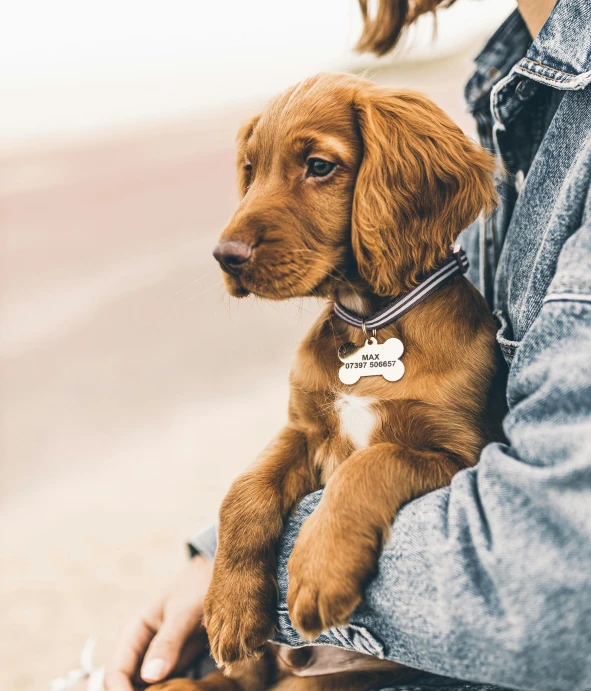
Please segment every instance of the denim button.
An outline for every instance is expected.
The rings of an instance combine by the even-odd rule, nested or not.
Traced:
[[[518,82],[515,89],[515,93],[517,97],[520,101],[524,102],[528,100],[533,96],[537,89],[538,85],[530,79],[523,79]]]

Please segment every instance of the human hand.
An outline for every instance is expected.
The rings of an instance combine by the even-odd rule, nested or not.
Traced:
[[[174,672],[182,671],[207,645],[207,636],[203,626],[203,605],[212,575],[212,564],[205,557],[197,556],[184,568],[168,591],[145,610],[134,617],[129,623],[121,637],[115,654],[109,665],[105,681],[106,691],[134,691],[136,686],[161,681]]]

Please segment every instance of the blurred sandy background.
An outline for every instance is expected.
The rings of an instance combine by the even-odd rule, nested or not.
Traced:
[[[276,304],[231,301],[224,295],[211,250],[235,203],[233,138],[238,125],[274,92],[320,69],[365,71],[374,80],[426,92],[471,133],[473,127],[463,109],[462,88],[478,48],[511,8],[511,2],[460,2],[439,25],[439,40],[430,48],[431,28],[426,24],[398,56],[381,61],[354,57],[349,50],[359,29],[355,4],[338,1],[285,3],[251,0],[247,15],[241,3],[219,3],[224,12],[205,3],[104,2],[96,5],[64,1],[45,4],[23,1],[0,22],[1,227],[0,378],[0,613],[0,690],[42,691],[74,665],[89,633],[99,636],[98,660],[105,660],[123,623],[132,611],[158,592],[185,560],[184,539],[216,514],[218,504],[234,475],[249,463],[284,421],[290,354],[318,311],[315,302]]]

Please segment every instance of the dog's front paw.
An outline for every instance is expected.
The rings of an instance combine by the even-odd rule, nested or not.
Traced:
[[[211,654],[219,667],[229,668],[237,662],[260,657],[263,652],[265,643],[273,635],[277,596],[277,588],[274,578],[263,569],[255,571],[242,571],[238,573],[224,573],[213,577],[205,602],[204,613],[204,622],[209,640]]]
[[[339,528],[338,521],[324,521],[322,509],[318,507],[305,523],[296,542],[288,564],[289,579],[288,606],[291,622],[305,639],[314,640],[322,631],[347,624],[353,611],[361,601],[364,585],[374,573],[377,558],[375,543],[361,537],[354,537],[343,528]]]

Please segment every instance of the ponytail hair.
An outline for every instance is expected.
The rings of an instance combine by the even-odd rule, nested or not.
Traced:
[[[356,46],[357,52],[370,52],[380,56],[384,55],[392,50],[396,45],[404,29],[409,26],[420,16],[429,12],[434,12],[439,6],[448,7],[456,0],[378,0],[376,12],[371,17],[369,6],[369,0],[358,0],[364,24],[362,34]]]

